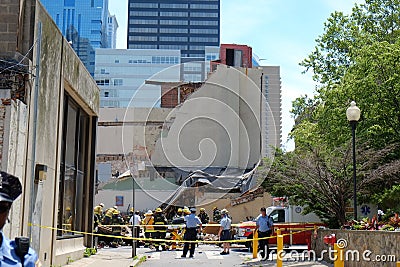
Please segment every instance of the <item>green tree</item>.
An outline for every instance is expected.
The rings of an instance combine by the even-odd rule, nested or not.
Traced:
[[[365,5],[355,5],[350,16],[335,11],[326,22],[324,34],[317,39],[315,49],[301,64],[308,71],[313,71],[315,81],[321,83],[314,98],[302,97],[293,102],[292,114],[296,123],[291,133],[296,143],[295,151],[287,153],[278,153],[269,173],[265,173],[266,178],[264,185],[272,194],[289,196],[292,201],[307,206],[309,211],[314,211],[333,225],[342,225],[345,221],[344,209],[352,197],[351,131],[345,113],[351,101],[355,100],[363,113],[357,127],[357,188],[360,200],[385,199],[383,194],[396,191],[396,186],[400,181],[400,151],[398,147],[400,142],[400,0],[366,0]]]
[[[314,75],[314,80],[325,86],[340,82],[349,67],[354,61],[354,57],[358,55],[358,50],[371,43],[385,41],[390,43],[394,43],[398,40],[400,33],[400,0],[366,0],[365,4],[359,5],[355,4],[350,15],[345,15],[341,12],[333,12],[324,25],[325,32],[320,37],[316,39],[316,46],[313,52],[299,64],[306,68],[306,71],[313,71]]]

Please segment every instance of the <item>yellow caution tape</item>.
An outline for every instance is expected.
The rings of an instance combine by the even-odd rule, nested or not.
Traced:
[[[227,240],[222,241],[216,240],[187,240],[165,239],[144,238],[127,236],[101,234],[90,232],[86,232],[73,230],[61,229],[59,228],[28,223],[28,226],[33,227],[39,227],[45,229],[74,233],[78,234],[95,236],[108,237],[124,239],[140,241],[164,242],[175,243],[177,242],[182,243],[203,243],[207,244],[226,243],[239,243],[250,242],[256,239],[249,239]],[[282,236],[288,236],[308,231],[315,230],[313,229],[307,229],[305,230],[298,231],[294,233],[283,234]],[[257,238],[256,240],[259,240],[276,238],[278,236],[272,236],[268,237]],[[111,225],[114,227],[119,225]],[[125,224],[120,226],[126,226]]]

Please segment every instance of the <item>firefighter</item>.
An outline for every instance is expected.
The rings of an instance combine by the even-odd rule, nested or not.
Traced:
[[[204,224],[208,224],[209,222],[209,217],[207,213],[205,212],[205,208],[200,208],[200,214],[199,212],[198,216],[200,219],[203,225]]]
[[[111,225],[112,223],[114,208],[109,208],[105,211],[104,216],[102,222],[103,225]]]
[[[116,209],[113,210],[112,223],[114,225],[121,225],[125,224],[125,222],[121,215],[120,211]]]
[[[153,212],[150,210],[149,210],[143,215],[145,216],[143,220],[142,221],[142,225],[144,225],[144,234],[146,239],[145,242],[145,247],[150,247],[152,246],[150,241],[149,239],[153,238],[154,229],[153,224],[154,226],[154,221]]]
[[[213,221],[219,223],[220,223],[221,218],[221,214],[220,210],[216,207],[214,207],[213,210]]]
[[[191,213],[189,209],[190,208],[184,207],[183,212],[183,216],[190,215]]]
[[[103,218],[103,209],[104,205],[105,204],[101,203],[99,205],[94,208],[94,228],[96,229],[99,224],[101,224],[101,222]]]
[[[184,216],[182,215],[183,211],[182,208],[178,208],[177,213],[174,215],[173,220],[174,222],[174,220],[182,218]]]
[[[166,233],[167,229],[166,225],[169,223],[163,213],[161,208],[157,208],[154,215],[154,236],[152,236],[156,239],[165,239],[166,237]],[[156,251],[159,251],[159,246],[161,246],[163,251],[164,251],[166,250],[166,246],[165,241],[156,241],[155,244]]]
[[[119,236],[121,236],[122,228],[118,225],[122,225],[125,224],[124,220],[121,215],[118,209],[115,209],[115,206],[112,211],[112,217],[111,224],[116,226],[113,226],[112,229],[112,235]],[[110,244],[111,247],[117,247],[121,244],[123,244],[123,240],[119,238],[114,238]]]

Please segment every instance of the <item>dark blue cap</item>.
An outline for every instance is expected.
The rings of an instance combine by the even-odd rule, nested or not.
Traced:
[[[12,175],[2,171],[0,171],[0,201],[13,202],[22,192],[22,186],[20,182],[18,177]]]

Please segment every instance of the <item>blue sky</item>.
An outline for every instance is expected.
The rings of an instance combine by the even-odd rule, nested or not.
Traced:
[[[311,74],[302,74],[303,68],[298,65],[314,48],[316,38],[323,33],[324,23],[332,12],[341,11],[348,15],[355,3],[365,3],[361,0],[246,0],[221,0],[221,43],[232,43],[249,45],[260,58],[265,59],[262,63],[266,65],[280,66],[281,72],[282,98],[282,143],[286,150],[292,150],[295,144],[291,141],[287,143],[287,136],[291,129],[294,122],[289,113],[292,101],[304,94],[310,95],[314,93],[315,84],[311,78]],[[117,36],[117,48],[126,48],[127,5],[128,0],[109,0],[109,12],[116,15],[119,25]]]

